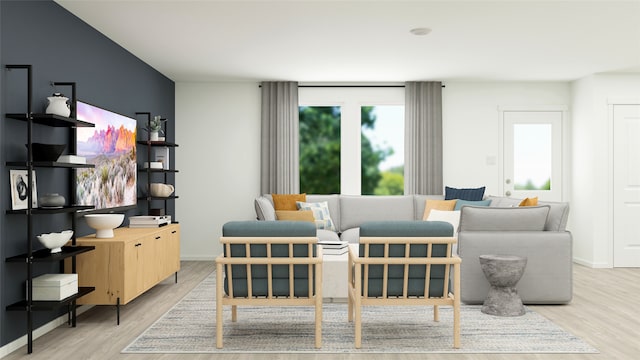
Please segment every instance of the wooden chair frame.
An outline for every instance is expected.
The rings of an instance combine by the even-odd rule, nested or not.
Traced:
[[[320,349],[322,332],[322,248],[317,243],[317,237],[221,237],[220,241],[226,249],[226,254],[231,254],[231,245],[245,245],[246,257],[240,257],[219,255],[216,259],[216,344],[217,348],[223,348],[223,305],[231,305],[233,322],[237,322],[237,305],[279,306],[315,306],[315,347]],[[272,271],[273,265],[289,265],[289,294],[294,294],[294,265],[308,265],[309,282],[308,297],[278,296],[273,296]],[[251,273],[251,265],[267,265],[268,296],[253,296]],[[233,297],[233,274],[231,265],[246,265],[248,293],[248,297]],[[288,257],[272,257],[271,250],[273,244],[285,244],[289,246]],[[255,245],[266,245],[267,257],[251,257],[250,246]],[[293,257],[293,244],[306,244],[308,249],[308,257]],[[223,267],[226,266],[229,295],[224,293]],[[317,248],[315,257],[313,253],[314,244]],[[314,281],[311,281],[311,274],[315,274]]]
[[[458,240],[454,237],[360,237],[359,243],[364,246],[364,256],[360,257],[358,248],[349,247],[348,288],[348,321],[352,323],[355,314],[355,348],[361,348],[362,340],[361,307],[367,305],[434,305],[434,321],[439,321],[439,315],[438,306],[448,305],[453,307],[453,348],[460,348],[460,269],[461,259],[457,256],[451,254],[451,248]],[[420,296],[408,296],[409,265],[426,265],[425,292]],[[387,297],[388,272],[389,265],[404,265],[403,296]],[[367,280],[370,265],[383,265],[382,297],[368,297],[368,281],[362,282],[362,273]],[[446,296],[439,298],[429,298],[430,272],[432,265],[445,265],[444,287],[443,292]],[[409,257],[410,244],[420,244],[427,245],[427,257]],[[389,257],[389,246],[396,244],[405,245],[405,257]],[[384,244],[384,257],[368,257],[370,244]],[[438,244],[446,244],[448,257],[431,257],[432,251],[432,246]],[[453,265],[453,292],[449,291],[450,270]]]

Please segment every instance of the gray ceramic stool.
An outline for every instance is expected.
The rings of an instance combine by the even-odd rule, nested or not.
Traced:
[[[479,259],[481,267],[485,275],[491,286],[488,294],[481,311],[487,314],[501,316],[519,316],[525,314],[525,309],[515,287],[517,283],[523,275],[527,262],[527,258],[518,256],[502,255],[480,255]]]

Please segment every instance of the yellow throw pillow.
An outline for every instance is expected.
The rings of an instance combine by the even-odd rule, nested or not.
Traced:
[[[522,200],[519,204],[519,206],[537,206],[538,204],[538,197],[534,197],[530,198],[526,198]]]
[[[311,210],[290,211],[288,210],[276,210],[276,216],[277,220],[300,221],[306,221],[314,223],[315,219]]]
[[[306,194],[304,193],[302,194],[272,194],[273,201],[275,210],[285,210],[294,211],[298,210],[296,205],[296,201],[306,202]]]
[[[423,220],[427,220],[429,216],[431,210],[434,209],[445,211],[453,211],[455,207],[457,199],[451,200],[431,200],[427,199],[425,204],[425,208],[423,216]]]

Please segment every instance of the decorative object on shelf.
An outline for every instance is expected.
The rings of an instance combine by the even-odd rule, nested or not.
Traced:
[[[147,131],[149,131],[149,140],[152,141],[159,141],[159,135],[161,132],[164,136],[164,133],[162,129],[162,122],[166,122],[166,119],[162,119],[160,115],[155,115],[149,122],[148,126]]]
[[[54,144],[36,143],[32,143],[32,153],[33,161],[57,161],[60,156],[65,149],[67,145],[65,144]],[[28,147],[28,143],[24,145]]]
[[[83,216],[87,222],[88,226],[96,230],[96,238],[114,238],[113,228],[114,229],[121,225],[124,219],[124,214],[88,214]]]
[[[47,107],[45,111],[46,114],[53,114],[66,117],[69,117],[71,113],[70,107],[68,103],[69,98],[65,97],[62,93],[53,93],[53,95],[47,98],[49,102]]]
[[[167,147],[155,147],[157,148],[153,148],[154,158],[155,162],[160,162],[162,165],[162,169],[168,170],[170,169],[170,165],[169,148]]]
[[[33,300],[38,301],[59,301],[69,297],[78,293],[78,274],[74,273],[75,274],[46,274],[33,278]]]
[[[162,169],[163,167],[163,166],[162,162],[157,161],[153,161],[151,162],[144,162],[143,167],[145,169]]]
[[[28,180],[28,174],[27,170],[12,170],[10,172],[10,183],[11,189],[12,209],[15,210],[27,209],[28,205],[28,188],[27,184]],[[32,208],[37,208],[37,197],[36,178],[35,171],[32,171]]]
[[[151,196],[156,197],[167,197],[171,195],[174,191],[175,190],[174,186],[170,184],[156,183],[151,183],[149,186],[149,192]]]
[[[129,227],[132,228],[160,227],[165,226],[171,223],[171,216],[133,216],[129,218]]]
[[[57,161],[62,163],[81,164],[86,164],[87,162],[85,157],[74,155],[61,155],[58,159]]]
[[[46,194],[43,196],[39,198],[39,203],[40,207],[47,208],[60,208],[64,206],[65,204],[65,200],[64,196],[60,195],[57,193],[49,193],[51,194]]]
[[[61,232],[55,233],[50,233],[42,234],[37,236],[38,240],[47,248],[51,250],[51,253],[58,253],[62,251],[62,246],[66,244],[71,238],[73,234],[73,230],[66,230]]]

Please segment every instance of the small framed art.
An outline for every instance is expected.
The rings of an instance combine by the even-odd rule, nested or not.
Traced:
[[[28,174],[27,170],[10,170],[10,181],[11,191],[12,209],[14,210],[27,209],[28,205]],[[35,170],[32,173],[32,207],[37,208],[37,198],[36,179]]]

